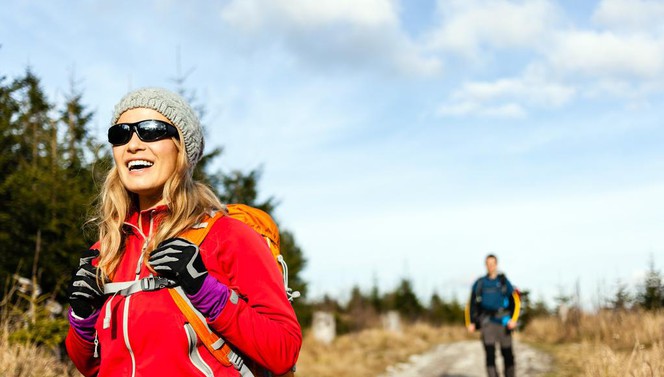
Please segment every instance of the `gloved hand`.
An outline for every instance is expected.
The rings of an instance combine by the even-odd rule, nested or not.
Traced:
[[[97,268],[92,265],[92,260],[99,256],[99,250],[95,249],[91,249],[84,252],[82,256],[79,260],[79,265],[72,275],[72,278],[68,287],[67,292],[70,305],[75,315],[81,318],[88,318],[95,310],[100,309],[104,302],[104,297],[103,288],[99,286],[96,274]]]
[[[203,262],[198,246],[182,238],[171,238],[160,243],[150,254],[149,263],[155,271],[159,272],[163,276],[179,283],[187,295],[193,295],[200,291],[208,272]]]

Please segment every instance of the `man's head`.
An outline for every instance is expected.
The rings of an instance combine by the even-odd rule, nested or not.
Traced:
[[[497,258],[494,254],[490,254],[486,256],[485,262],[488,276],[494,277],[497,276],[497,269],[498,263]]]

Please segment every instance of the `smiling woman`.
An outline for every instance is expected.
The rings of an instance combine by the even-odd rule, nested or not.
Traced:
[[[285,293],[281,276],[262,237],[246,224],[227,216],[226,208],[207,186],[193,180],[192,171],[202,155],[204,144],[201,126],[193,110],[179,95],[163,89],[149,88],[130,92],[117,104],[108,133],[108,141],[113,147],[114,166],[109,172],[103,187],[98,211],[99,241],[83,254],[68,289],[70,330],[66,340],[68,355],[84,376],[122,376],[155,375],[196,376],[279,375],[289,373],[297,359],[302,340],[300,327]],[[209,229],[200,245],[181,238],[186,231],[201,227]],[[232,345],[232,351],[221,355],[222,345],[221,339]],[[198,324],[189,320],[189,311],[204,319]],[[211,333],[215,338],[214,344],[204,344],[199,338],[208,339]],[[189,306],[182,310],[181,301]]]

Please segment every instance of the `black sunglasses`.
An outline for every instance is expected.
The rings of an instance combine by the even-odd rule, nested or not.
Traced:
[[[121,123],[111,126],[108,130],[108,140],[112,145],[117,146],[123,145],[127,143],[131,140],[132,134],[134,131],[142,142],[151,142],[170,137],[175,137],[179,139],[179,135],[177,129],[172,125],[163,121],[150,119],[152,120],[144,120],[134,123]]]

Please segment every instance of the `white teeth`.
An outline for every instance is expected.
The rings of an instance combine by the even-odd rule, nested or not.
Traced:
[[[151,167],[154,163],[144,160],[132,160],[127,165],[130,170],[136,168],[138,169],[143,168]]]

